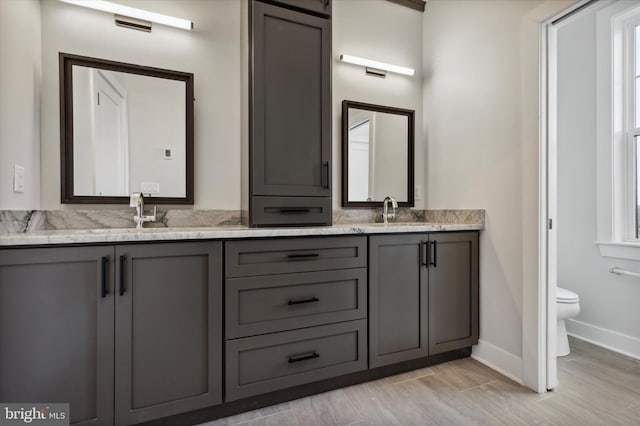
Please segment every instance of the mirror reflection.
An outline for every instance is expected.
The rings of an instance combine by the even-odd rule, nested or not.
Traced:
[[[394,197],[403,206],[413,205],[413,111],[347,101],[343,101],[343,172],[343,206],[369,206],[373,204],[381,204],[386,196]]]
[[[82,196],[127,196],[134,192],[142,192],[165,197],[184,197],[186,193],[186,165],[185,82],[73,65],[73,85],[74,194]]]
[[[125,203],[132,192],[143,192],[153,202],[188,204],[193,202],[193,78],[191,74],[63,54],[60,55],[64,73],[61,78],[64,109],[61,118],[63,133],[63,180],[62,196],[63,202]]]

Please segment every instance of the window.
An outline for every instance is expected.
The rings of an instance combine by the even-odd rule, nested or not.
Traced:
[[[626,137],[629,145],[628,152],[633,160],[632,166],[634,179],[630,186],[632,190],[633,210],[631,215],[633,218],[631,234],[634,240],[640,240],[640,131],[640,23],[637,19],[630,22],[626,31],[626,39],[629,46],[627,50],[628,54],[628,88],[625,92],[633,95],[629,97],[628,108],[626,116],[632,118],[627,121],[631,124],[627,126]]]
[[[596,119],[597,141],[597,242],[602,256],[640,260],[640,7],[637,3],[619,2],[609,2],[596,13]]]
[[[613,72],[612,77],[613,109],[612,135],[613,139],[614,233],[614,241],[640,244],[640,8],[636,7],[613,20],[612,32],[613,38]]]

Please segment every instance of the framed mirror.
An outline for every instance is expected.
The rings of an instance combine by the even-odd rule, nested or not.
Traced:
[[[145,193],[145,202],[153,204],[193,204],[194,184],[193,110],[194,79],[192,74],[80,56],[60,53],[61,167],[61,203],[82,203],[111,204],[128,203],[132,192]]]
[[[384,198],[388,196],[394,197],[400,206],[410,207],[414,206],[414,153],[415,111],[411,110],[344,100],[342,104],[342,173],[342,207],[373,207],[382,206]]]

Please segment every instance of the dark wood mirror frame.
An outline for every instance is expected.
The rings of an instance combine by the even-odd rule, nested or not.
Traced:
[[[348,197],[349,177],[348,171],[349,157],[349,144],[348,135],[349,131],[348,116],[349,107],[350,108],[400,115],[408,117],[408,126],[407,175],[407,201],[398,201],[398,205],[402,207],[413,207],[415,202],[414,197],[414,182],[415,176],[414,172],[415,130],[415,111],[411,110],[386,106],[365,103],[347,100],[343,100],[342,105],[342,207],[359,207],[363,208],[382,207],[383,201],[349,201]]]
[[[129,204],[129,196],[82,196],[74,195],[73,132],[73,99],[72,66],[76,65],[113,71],[121,72],[186,82],[186,111],[185,121],[186,127],[186,177],[185,182],[186,186],[185,197],[149,197],[144,199],[146,204],[194,204],[194,75],[189,73],[137,65],[64,53],[60,52],[59,57],[60,101],[60,137],[61,149],[60,153],[61,181],[61,204]]]

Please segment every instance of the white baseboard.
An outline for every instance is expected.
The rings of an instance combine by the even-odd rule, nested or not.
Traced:
[[[494,345],[480,339],[478,345],[473,347],[472,353],[471,357],[476,360],[519,384],[523,384],[522,376],[523,366],[521,358]]]
[[[601,347],[636,359],[640,359],[640,339],[632,336],[627,335],[573,319],[566,319],[567,334]]]

